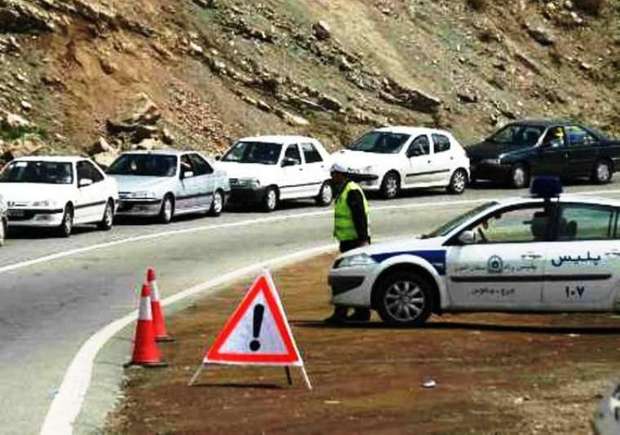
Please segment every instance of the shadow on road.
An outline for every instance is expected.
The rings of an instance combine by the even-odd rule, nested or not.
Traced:
[[[379,322],[364,323],[360,322],[353,322],[342,324],[328,324],[321,321],[298,320],[289,322],[294,326],[305,328],[332,329],[355,329],[378,330],[452,330],[525,333],[540,334],[573,334],[597,336],[600,335],[620,335],[620,326],[582,326],[528,325],[506,325],[482,323],[456,322],[430,322],[423,326],[418,328],[410,327],[398,327],[392,326]]]

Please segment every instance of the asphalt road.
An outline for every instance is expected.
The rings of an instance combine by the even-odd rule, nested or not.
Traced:
[[[79,229],[71,239],[56,239],[43,232],[13,232],[0,254],[0,432],[11,434],[37,433],[69,363],[83,342],[99,329],[136,308],[134,288],[142,282],[145,269],[149,266],[157,267],[160,285],[164,297],[244,266],[303,249],[331,242],[331,210],[316,207],[311,203],[296,203],[272,214],[237,211],[225,213],[219,218],[186,218],[167,226],[136,221],[120,223],[109,233],[87,228]],[[371,200],[373,239],[377,240],[427,231],[454,215],[486,199],[517,195],[526,193],[489,187],[470,190],[461,196],[446,195],[442,192],[417,192],[393,201]],[[567,187],[569,192],[606,190],[608,197],[620,195],[620,182],[605,187],[578,185]],[[114,379],[98,380],[96,371],[92,387],[115,395]],[[119,367],[124,362],[123,355],[106,355],[108,365]],[[107,407],[110,401],[89,400],[86,406]],[[96,428],[87,425],[79,431],[89,432]],[[63,257],[67,252],[79,251]]]

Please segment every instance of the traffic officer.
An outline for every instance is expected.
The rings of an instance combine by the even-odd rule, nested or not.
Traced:
[[[369,215],[369,206],[361,187],[351,179],[352,175],[345,166],[335,162],[331,169],[331,175],[332,183],[336,193],[335,201],[334,228],[334,236],[339,242],[340,253],[342,253],[370,244]],[[369,321],[371,315],[370,310],[365,308],[356,308],[352,315],[348,316],[348,307],[336,306],[333,315],[326,319],[326,322],[335,323],[341,323],[347,321]]]

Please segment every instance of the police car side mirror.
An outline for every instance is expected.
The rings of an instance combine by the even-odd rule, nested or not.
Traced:
[[[458,240],[461,244],[466,245],[474,244],[476,241],[476,236],[474,231],[470,230],[465,230],[467,231],[463,231],[458,237]]]

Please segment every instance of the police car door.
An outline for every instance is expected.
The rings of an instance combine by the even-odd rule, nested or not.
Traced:
[[[458,234],[448,243],[452,245],[448,252],[447,284],[453,309],[482,309],[523,310],[535,309],[540,306],[543,288],[545,252],[547,243],[544,241],[550,227],[548,214],[542,202],[507,207],[493,212],[469,226]]]
[[[543,301],[549,310],[572,310],[593,309],[610,310],[613,304],[611,297],[616,287],[620,266],[620,243],[616,240],[619,236],[617,226],[618,212],[614,208],[594,204],[574,203],[561,203],[557,240],[549,244],[547,261],[545,269],[545,283],[543,293]]]

